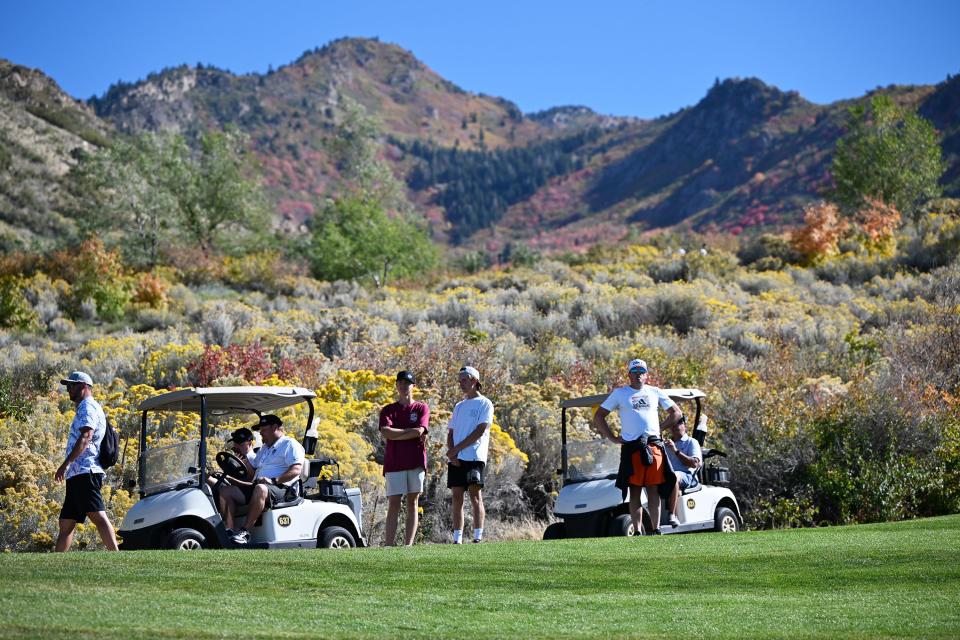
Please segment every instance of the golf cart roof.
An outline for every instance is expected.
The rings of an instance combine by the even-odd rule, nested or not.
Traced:
[[[607,398],[609,394],[600,394],[565,400],[560,403],[561,408],[592,407],[600,404]],[[679,388],[675,389],[663,389],[661,390],[676,402],[685,401],[689,401],[705,397],[705,393],[697,389],[690,389]]]
[[[266,386],[240,386],[233,387],[188,388],[170,392],[149,398],[140,403],[138,410],[162,410],[188,412],[199,412],[201,399],[205,397],[207,411],[237,411],[270,412],[317,397],[315,393],[309,389],[298,387]]]

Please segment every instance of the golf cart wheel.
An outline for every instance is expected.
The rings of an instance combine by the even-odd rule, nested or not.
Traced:
[[[356,545],[353,535],[343,527],[335,526],[324,528],[321,534],[319,544],[320,548],[335,549],[346,549],[355,547]]]
[[[613,518],[610,522],[608,531],[608,535],[613,536],[635,536],[636,532],[631,518],[629,514],[622,514]]]
[[[168,535],[165,545],[168,549],[184,551],[189,551],[200,550],[206,548],[206,539],[204,535],[195,529],[189,528],[179,528],[174,530]]]
[[[547,540],[562,539],[566,537],[565,523],[561,522],[556,522],[549,525],[545,530],[543,536],[543,540]]]
[[[722,507],[716,510],[715,519],[715,525],[714,530],[718,532],[729,533],[737,532],[739,529],[739,521],[735,513],[728,508]]]

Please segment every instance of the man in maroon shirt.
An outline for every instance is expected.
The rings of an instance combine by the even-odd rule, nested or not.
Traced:
[[[429,408],[425,403],[414,401],[412,395],[415,378],[409,371],[400,371],[396,377],[397,401],[381,409],[379,422],[380,432],[386,443],[384,470],[388,507],[385,528],[385,546],[394,546],[399,514],[403,496],[406,496],[407,514],[404,541],[406,546],[412,546],[418,525],[418,498],[423,489],[426,463],[425,439],[428,432]]]

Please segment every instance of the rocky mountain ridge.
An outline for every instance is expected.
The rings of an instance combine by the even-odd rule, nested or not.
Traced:
[[[716,83],[696,105],[654,120],[599,115],[584,107],[566,106],[526,115],[509,100],[468,92],[440,76],[403,48],[373,40],[346,38],[304,53],[298,60],[265,74],[240,74],[205,66],[168,68],[137,83],[120,83],[86,105],[67,97],[41,72],[18,72],[21,81],[2,80],[0,109],[21,119],[40,110],[42,120],[87,144],[98,144],[115,134],[173,129],[191,138],[203,130],[233,125],[249,134],[278,217],[292,230],[312,215],[319,199],[332,194],[338,174],[326,151],[327,140],[342,116],[345,99],[359,103],[379,119],[389,143],[384,154],[402,180],[418,175],[410,198],[433,223],[442,241],[447,220],[457,219],[457,198],[443,197],[454,186],[465,194],[483,187],[483,175],[469,172],[496,170],[505,149],[528,150],[535,161],[537,150],[559,144],[572,159],[559,174],[513,160],[498,172],[536,171],[539,177],[524,191],[520,202],[506,197],[502,213],[481,216],[477,227],[451,236],[468,246],[494,251],[519,240],[546,251],[575,249],[634,230],[682,225],[700,230],[734,233],[795,225],[805,204],[819,197],[830,184],[829,167],[835,142],[842,133],[850,100],[820,106],[754,79],[730,79]],[[960,190],[960,81],[950,78],[937,86],[882,88],[896,100],[917,108],[944,133],[943,145],[949,168],[945,180],[949,195]],[[424,181],[424,153],[415,158],[401,149],[412,143],[472,153],[467,169],[427,172],[435,181]],[[26,222],[29,201],[0,209],[7,236]],[[49,218],[63,215],[64,206],[54,203],[36,209]],[[24,153],[8,145],[9,124],[0,140],[21,166]],[[462,183],[451,185],[435,176],[457,175]],[[70,144],[62,144],[62,162],[69,166]],[[3,192],[10,201],[10,182]]]

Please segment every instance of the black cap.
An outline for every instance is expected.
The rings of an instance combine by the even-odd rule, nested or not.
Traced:
[[[277,416],[273,414],[265,414],[260,417],[259,423],[252,428],[255,430],[259,430],[262,426],[269,425],[275,425],[279,427],[283,426],[282,420]]]
[[[233,431],[229,439],[229,441],[239,444],[247,442],[251,442],[255,440],[253,432],[244,426]]]
[[[412,384],[416,384],[415,379],[412,373],[406,370],[402,370],[396,374],[396,381],[404,381],[408,382]]]

